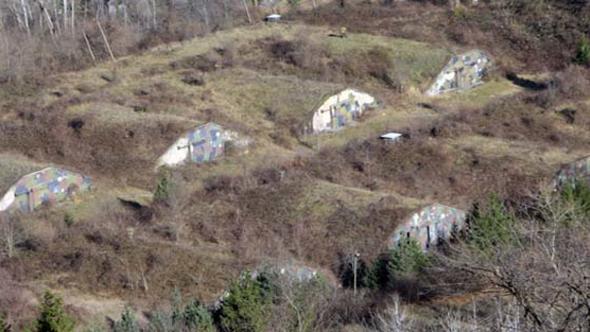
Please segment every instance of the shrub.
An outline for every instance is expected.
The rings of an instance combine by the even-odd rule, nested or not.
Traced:
[[[193,300],[193,301],[186,305],[182,314],[184,323],[187,328],[191,331],[196,331],[211,332],[215,331],[213,320],[209,311],[197,300]]]
[[[172,183],[168,174],[162,174],[159,179],[154,193],[154,200],[157,202],[167,202],[170,197],[172,187]]]
[[[123,312],[120,320],[116,322],[113,327],[113,332],[139,332],[140,330],[136,317],[130,307],[126,307]]]
[[[579,42],[578,46],[577,51],[575,58],[575,62],[581,65],[589,65],[590,63],[590,41],[588,38],[584,38]]]
[[[70,213],[66,213],[64,216],[64,224],[65,222],[66,226],[71,227],[75,222],[75,220],[72,214]]]
[[[0,332],[10,332],[11,330],[11,326],[6,320],[4,315],[2,314],[0,314]]]
[[[515,217],[508,210],[502,201],[495,196],[492,196],[486,208],[481,208],[477,205],[470,217],[469,224],[470,230],[467,242],[481,253],[488,254],[492,252],[496,246],[503,246],[513,244],[518,240],[514,232],[515,222]]]
[[[206,307],[201,304],[197,299],[190,302],[183,308],[181,303],[182,299],[178,291],[175,291],[172,301],[172,308],[170,312],[157,312],[150,318],[149,325],[149,330],[154,332],[175,331],[188,331],[211,332],[215,331],[212,317]]]
[[[581,181],[575,181],[566,185],[561,192],[561,197],[564,202],[572,205],[574,209],[574,213],[578,213],[586,217],[590,215],[590,187],[585,182]]]
[[[66,314],[63,308],[63,302],[61,298],[46,290],[41,304],[39,317],[36,322],[36,332],[66,332],[73,331],[75,324],[73,319]]]
[[[318,331],[325,330],[321,328],[324,310],[328,311],[329,302],[335,294],[329,284],[320,277],[305,281],[293,280],[285,276],[279,276],[277,280],[280,286],[280,293],[273,303],[271,324],[266,329],[276,331]]]
[[[429,258],[416,241],[412,239],[401,242],[399,247],[395,248],[380,256],[373,264],[368,274],[366,283],[370,288],[379,289],[392,289],[396,279],[418,273],[429,265]]]
[[[165,332],[180,331],[177,328],[177,324],[172,320],[170,316],[163,312],[157,312],[152,314],[149,321],[148,331],[153,332]]]
[[[375,47],[369,50],[363,58],[367,60],[366,69],[366,73],[378,80],[389,88],[396,89],[401,92],[403,83],[400,77],[392,77],[391,73],[394,68],[393,62],[387,50],[382,47]]]
[[[585,99],[589,94],[590,86],[590,82],[587,71],[584,67],[574,65],[570,65],[564,70],[555,74],[551,84],[549,84],[549,88],[554,88],[561,99]]]
[[[458,5],[460,6],[455,6],[452,11],[452,14],[455,19],[460,20],[465,20],[468,18],[468,14],[467,9],[463,6],[462,6]]]
[[[269,307],[272,297],[270,291],[272,288],[266,277],[260,277],[253,279],[246,273],[236,282],[231,285],[228,297],[223,300],[223,304],[220,313],[220,319],[222,330],[230,332],[251,332],[264,331],[269,318]]]

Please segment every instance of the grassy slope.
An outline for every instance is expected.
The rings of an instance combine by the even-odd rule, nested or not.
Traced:
[[[72,229],[63,228],[63,210],[43,211],[30,218],[30,226],[49,219],[53,243],[41,252],[28,253],[30,262],[23,268],[34,276],[37,271],[50,272],[43,265],[48,261],[57,261],[51,270],[63,272],[37,281],[52,287],[65,284],[67,289],[79,289],[91,293],[107,292],[112,296],[149,302],[168,296],[172,287],[178,286],[205,299],[212,299],[242,267],[253,265],[266,255],[293,256],[331,267],[338,252],[360,247],[371,257],[382,249],[387,235],[408,212],[424,203],[444,199],[450,205],[471,197],[448,197],[458,191],[480,190],[458,186],[450,191],[447,178],[458,170],[469,185],[478,186],[468,157],[473,153],[488,158],[490,166],[509,165],[515,160],[524,173],[545,174],[560,161],[583,153],[548,145],[544,146],[515,142],[505,138],[486,138],[474,133],[427,141],[427,148],[448,153],[449,158],[432,167],[433,173],[420,171],[431,154],[418,158],[403,149],[392,148],[392,154],[378,160],[384,166],[373,175],[379,181],[377,190],[369,190],[361,183],[366,175],[351,175],[345,179],[305,178],[288,180],[286,184],[252,185],[240,191],[220,194],[203,193],[203,182],[214,176],[247,176],[260,167],[283,167],[298,158],[313,156],[318,145],[346,155],[345,145],[354,140],[372,140],[384,131],[410,132],[423,139],[421,130],[459,108],[480,108],[497,98],[519,92],[505,80],[495,80],[471,91],[432,99],[419,96],[415,90],[424,87],[446,61],[449,51],[423,43],[365,34],[351,34],[345,39],[327,37],[328,28],[281,25],[258,25],[219,33],[178,45],[160,48],[144,54],[120,59],[115,70],[112,64],[104,64],[83,72],[71,73],[58,77],[56,85],[43,94],[38,103],[47,106],[69,99],[78,101],[63,104],[64,119],[85,118],[90,130],[76,148],[85,149],[94,135],[102,131],[107,135],[135,132],[136,138],[129,143],[133,148],[117,157],[140,156],[137,167],[123,168],[120,174],[79,160],[81,167],[99,176],[99,187],[79,205],[67,204],[62,208],[75,215],[76,223]],[[303,78],[297,71],[287,74],[242,67],[239,61],[232,67],[204,73],[205,86],[190,86],[179,81],[185,69],[171,69],[170,63],[232,44],[237,49],[261,39],[276,36],[291,40],[302,34],[327,47],[330,52],[341,55],[377,46],[387,50],[396,70],[408,76],[415,88],[403,95],[396,95],[371,80],[359,80],[355,86],[375,93],[385,104],[355,126],[332,134],[304,138],[305,146],[289,133],[290,125],[302,121],[328,94],[346,86],[346,82],[328,82]],[[181,187],[196,195],[171,208],[181,211],[172,218],[167,211],[143,224],[135,211],[120,204],[116,198],[126,186],[124,173],[140,173],[142,189],[151,190],[156,179],[151,163],[177,133],[191,126],[209,120],[214,120],[255,140],[252,146],[209,165],[188,165],[179,169]],[[176,242],[160,234],[163,226],[180,230]],[[14,170],[26,169],[28,163],[11,156],[6,159]],[[448,111],[442,113],[418,107],[419,102],[435,103]],[[117,137],[99,149],[119,151],[122,140]],[[150,292],[141,291],[141,272],[149,279]],[[166,124],[177,125],[164,136],[156,134]],[[148,269],[152,257],[156,257],[159,269]],[[83,252],[83,262],[71,261],[77,252]],[[132,107],[145,104],[147,112],[135,112]],[[145,191],[131,190],[133,196],[146,196]],[[491,167],[476,174],[483,177],[493,171]],[[247,58],[263,54],[254,52],[237,56]],[[113,265],[108,270],[100,264],[111,260]],[[116,77],[109,83],[100,76]],[[39,155],[40,159],[52,160],[51,156]],[[56,97],[55,91],[61,91],[65,97]],[[103,144],[102,136],[96,136],[96,142]],[[419,178],[407,181],[416,172]],[[98,233],[104,242],[94,239]],[[268,116],[269,107],[276,115]],[[114,158],[108,162],[116,164],[119,160]],[[275,138],[284,133],[282,141]]]

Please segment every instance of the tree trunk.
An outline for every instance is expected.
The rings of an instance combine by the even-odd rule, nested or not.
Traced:
[[[247,15],[248,21],[251,25],[252,23],[252,18],[251,18],[247,3],[246,4],[246,0],[242,0],[242,3],[245,9]]]
[[[29,16],[26,3],[25,4],[25,0],[20,0],[23,16],[23,23],[25,28],[28,35],[32,34],[31,33],[30,29]]]
[[[116,59],[114,55],[105,33],[99,20],[97,20],[97,24],[101,33],[103,40],[113,62],[116,62]]]
[[[85,32],[83,32],[83,36],[93,62],[94,63],[96,64],[97,61],[88,38]]]
[[[152,10],[153,24],[153,28],[156,29],[157,25],[157,11],[156,0],[152,0]]]
[[[4,15],[2,11],[2,7],[0,5],[0,31],[1,33],[4,29],[4,25],[3,20]]]
[[[67,5],[68,7],[68,2],[67,0],[63,0],[63,29],[64,33],[67,31],[68,27],[68,10]]]
[[[71,0],[71,23],[71,32],[74,37],[75,34],[75,0]]]
[[[229,9],[228,0],[223,0],[223,4],[224,18],[225,22],[223,23],[227,24],[229,20]]]
[[[210,23],[209,14],[207,6],[208,2],[207,0],[201,0],[201,9],[202,15],[208,32],[209,30],[210,32]]]

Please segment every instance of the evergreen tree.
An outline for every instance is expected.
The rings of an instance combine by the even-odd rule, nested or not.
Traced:
[[[153,313],[149,321],[148,331],[161,332],[191,331],[206,332],[214,332],[215,330],[213,319],[208,309],[204,306],[196,299],[189,302],[186,306],[182,307],[182,297],[178,289],[175,289],[171,300],[171,311],[161,311]]]
[[[123,312],[120,320],[115,323],[113,330],[115,332],[139,332],[140,330],[135,316],[132,310],[128,307],[126,307]]]
[[[271,297],[268,291],[273,288],[266,285],[265,280],[253,279],[246,273],[237,282],[233,283],[229,290],[229,296],[224,299],[220,314],[221,325],[224,331],[230,332],[255,332],[264,331],[269,317],[269,312],[268,308],[271,302]]]
[[[506,246],[517,243],[518,239],[515,235],[514,228],[516,224],[516,219],[512,213],[510,213],[502,201],[495,196],[492,196],[486,208],[476,207],[470,218],[469,223],[470,232],[468,241],[473,248],[478,250],[482,255],[492,254],[498,245]]]
[[[390,289],[394,286],[395,278],[402,276],[417,273],[429,265],[429,257],[423,251],[418,243],[412,238],[407,241],[401,241],[399,246],[380,256],[373,264],[368,274],[366,282],[370,288],[386,289]]]
[[[194,300],[185,306],[183,316],[184,323],[189,331],[211,332],[215,331],[212,317],[208,310],[197,300]]]
[[[427,256],[416,241],[412,239],[401,242],[399,247],[390,252],[390,258],[387,264],[387,269],[393,276],[394,274],[413,273],[418,272],[427,266],[429,261]]]
[[[63,302],[61,298],[48,291],[46,291],[43,297],[40,309],[40,315],[36,322],[36,332],[69,332],[74,330],[75,323],[73,319],[66,314],[63,308]]]

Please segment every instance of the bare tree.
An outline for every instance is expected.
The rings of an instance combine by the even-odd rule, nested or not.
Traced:
[[[16,246],[24,240],[23,231],[20,222],[17,218],[7,215],[3,215],[5,216],[0,216],[0,232],[3,251],[7,257],[11,258],[15,256],[16,252]]]
[[[409,315],[406,309],[402,307],[400,299],[398,295],[394,295],[392,298],[392,304],[381,314],[377,316],[378,328],[379,332],[395,332],[414,331],[415,326],[413,320]]]
[[[20,0],[24,25],[28,34],[30,35],[31,33],[29,19],[29,12],[27,4],[25,0]]]
[[[481,253],[466,243],[455,246],[452,255],[444,258],[450,267],[464,271],[493,285],[499,296],[509,296],[510,302],[517,306],[520,319],[509,317],[500,320],[512,327],[505,331],[574,331],[590,329],[590,262],[587,258],[590,247],[590,226],[588,222],[588,216],[571,204],[552,196],[541,196],[536,198],[534,205],[525,207],[527,211],[533,211],[530,217],[523,217],[512,228],[519,238],[518,244],[511,245],[507,244],[497,245],[492,252]]]

